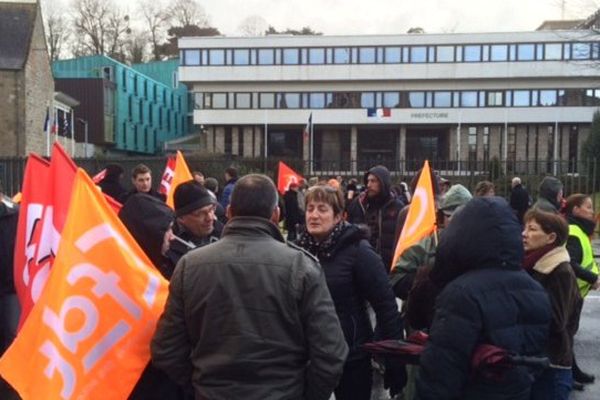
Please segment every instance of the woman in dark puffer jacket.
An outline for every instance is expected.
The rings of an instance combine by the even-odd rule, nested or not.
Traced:
[[[471,361],[474,350],[478,344],[490,344],[521,355],[540,356],[545,351],[551,312],[548,297],[542,286],[528,275],[522,268],[523,250],[520,224],[506,201],[497,197],[478,197],[468,202],[463,209],[455,213],[451,224],[446,228],[437,248],[435,264],[430,274],[431,281],[443,290],[437,298],[429,339],[420,358],[420,367],[417,378],[417,399],[422,400],[482,400],[529,400],[532,381],[530,371],[524,367],[512,367],[503,376],[494,378],[471,368]]]
[[[383,339],[401,339],[403,327],[393,292],[380,257],[375,252],[361,229],[342,220],[343,206],[343,197],[341,192],[331,187],[321,185],[310,188],[306,195],[306,231],[299,237],[298,244],[318,258],[323,268],[329,290],[337,312],[345,338],[350,350],[341,380],[335,391],[336,399],[369,400],[371,395],[372,375],[370,356],[360,349],[360,345],[372,340],[373,331],[367,312],[367,302],[369,302],[375,313],[378,325]],[[386,367],[386,377],[392,393],[400,391],[405,381],[404,369],[390,363]]]

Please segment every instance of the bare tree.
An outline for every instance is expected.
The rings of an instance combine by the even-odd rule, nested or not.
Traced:
[[[134,64],[146,62],[148,53],[147,50],[149,44],[149,40],[145,32],[135,31],[130,34],[125,46],[125,53],[126,61],[130,64]]]
[[[262,17],[258,15],[249,16],[242,20],[238,27],[238,31],[244,36],[264,36],[269,26],[266,20]]]
[[[60,59],[63,49],[66,45],[70,35],[69,25],[64,14],[57,12],[56,9],[51,9],[53,10],[48,12],[46,20],[46,36],[50,60],[53,61]]]
[[[168,24],[171,19],[171,15],[166,7],[156,0],[139,0],[138,5],[139,9],[146,25],[146,29],[149,34],[152,54],[152,58],[157,61],[161,59],[161,55],[159,47],[161,42],[163,42],[166,38],[166,32],[168,28]]]
[[[203,7],[199,4],[197,0],[171,0],[169,12],[173,19],[174,25],[181,26],[186,26],[195,25],[200,27],[209,26],[209,21],[208,16]]]
[[[74,0],[72,4],[73,6],[73,23],[76,40],[74,44],[74,55],[81,55],[100,54],[109,56],[117,59],[123,61],[125,55],[123,49],[127,40],[127,36],[131,31],[129,24],[129,16],[115,5],[112,0]]]

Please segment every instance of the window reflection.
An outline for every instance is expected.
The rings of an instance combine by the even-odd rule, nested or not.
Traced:
[[[184,54],[185,54],[185,65],[200,65],[200,51],[198,50],[186,50]]]
[[[212,65],[225,65],[225,51],[222,49],[212,49],[210,50],[209,51],[209,64]]]
[[[277,93],[277,108],[284,109],[295,109],[300,108],[300,93]]]
[[[401,48],[399,47],[386,47],[384,52],[385,56],[385,62],[388,63],[400,63],[401,61]]]
[[[572,46],[572,59],[576,60],[589,59],[590,57],[590,44],[588,43],[573,43]]]
[[[312,64],[324,64],[325,62],[325,49],[321,48],[313,48],[309,49],[309,63]]]
[[[409,92],[409,107],[412,108],[424,108],[425,106],[425,92]]]
[[[467,91],[461,93],[461,107],[477,107],[477,92],[475,91]]]
[[[436,61],[439,62],[454,62],[454,47],[452,46],[437,46],[436,53]]]
[[[544,106],[553,106],[557,105],[557,94],[556,90],[540,90],[539,93],[539,105]]]
[[[309,107],[312,108],[325,108],[325,93],[310,93],[309,98]]]
[[[250,63],[249,50],[247,49],[234,49],[233,52],[233,59],[234,65],[249,65]]]
[[[410,62],[413,63],[423,63],[427,61],[426,56],[427,58],[427,48],[423,46],[414,46],[416,47],[411,47],[410,52]]]
[[[363,92],[361,95],[361,107],[364,108],[371,108],[375,107],[375,93],[373,92]]]
[[[289,48],[287,49],[283,49],[283,61],[282,63],[286,65],[294,65],[299,64],[299,49],[295,48]]]
[[[375,63],[376,61],[376,49],[373,47],[361,47],[363,48],[359,48],[359,62],[364,64],[367,63]]]
[[[513,91],[513,106],[518,107],[529,106],[530,104],[530,92],[527,90],[517,90]]]
[[[399,107],[400,103],[400,94],[397,92],[384,92],[383,95],[383,107],[393,108],[398,107]]]
[[[260,92],[259,97],[260,108],[275,108],[274,93],[261,93]]]
[[[227,94],[225,93],[213,93],[212,96],[212,108],[217,109],[222,109],[227,108]]]
[[[258,64],[261,65],[271,65],[275,64],[274,59],[274,53],[273,49],[258,49]]]
[[[508,46],[506,45],[491,45],[490,48],[490,60],[493,61],[507,61],[508,59]]]
[[[334,51],[334,63],[337,64],[349,64],[350,62],[350,48],[335,48]]]
[[[560,60],[562,56],[562,44],[556,43],[554,44],[546,44],[545,46],[545,50],[544,59],[547,60]]]
[[[465,63],[466,62],[479,62],[481,59],[481,46],[477,45],[478,46],[472,45],[467,45],[469,46],[464,46],[463,55]]]
[[[523,61],[527,61],[534,60],[535,56],[535,46],[532,44],[519,44],[517,47],[517,54],[518,60]]]
[[[452,106],[451,97],[451,92],[434,92],[434,107],[438,108],[442,107],[446,108]]]

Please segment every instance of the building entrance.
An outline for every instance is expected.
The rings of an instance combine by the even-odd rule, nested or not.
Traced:
[[[425,159],[432,161],[444,161],[448,160],[449,150],[449,142],[450,130],[447,128],[408,128],[406,135],[406,148],[405,155],[407,161],[416,161],[421,162]]]

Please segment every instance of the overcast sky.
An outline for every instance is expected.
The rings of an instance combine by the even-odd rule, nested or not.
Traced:
[[[561,19],[561,0],[200,0],[210,18],[211,24],[227,35],[239,35],[239,24],[248,16],[259,15],[278,30],[282,30],[288,27],[296,29],[307,26],[326,34],[384,34],[405,33],[410,27],[422,27],[427,33],[451,32],[527,31],[536,29],[545,19]],[[594,8],[600,5],[600,0],[565,0],[565,18],[580,18],[589,15]]]

